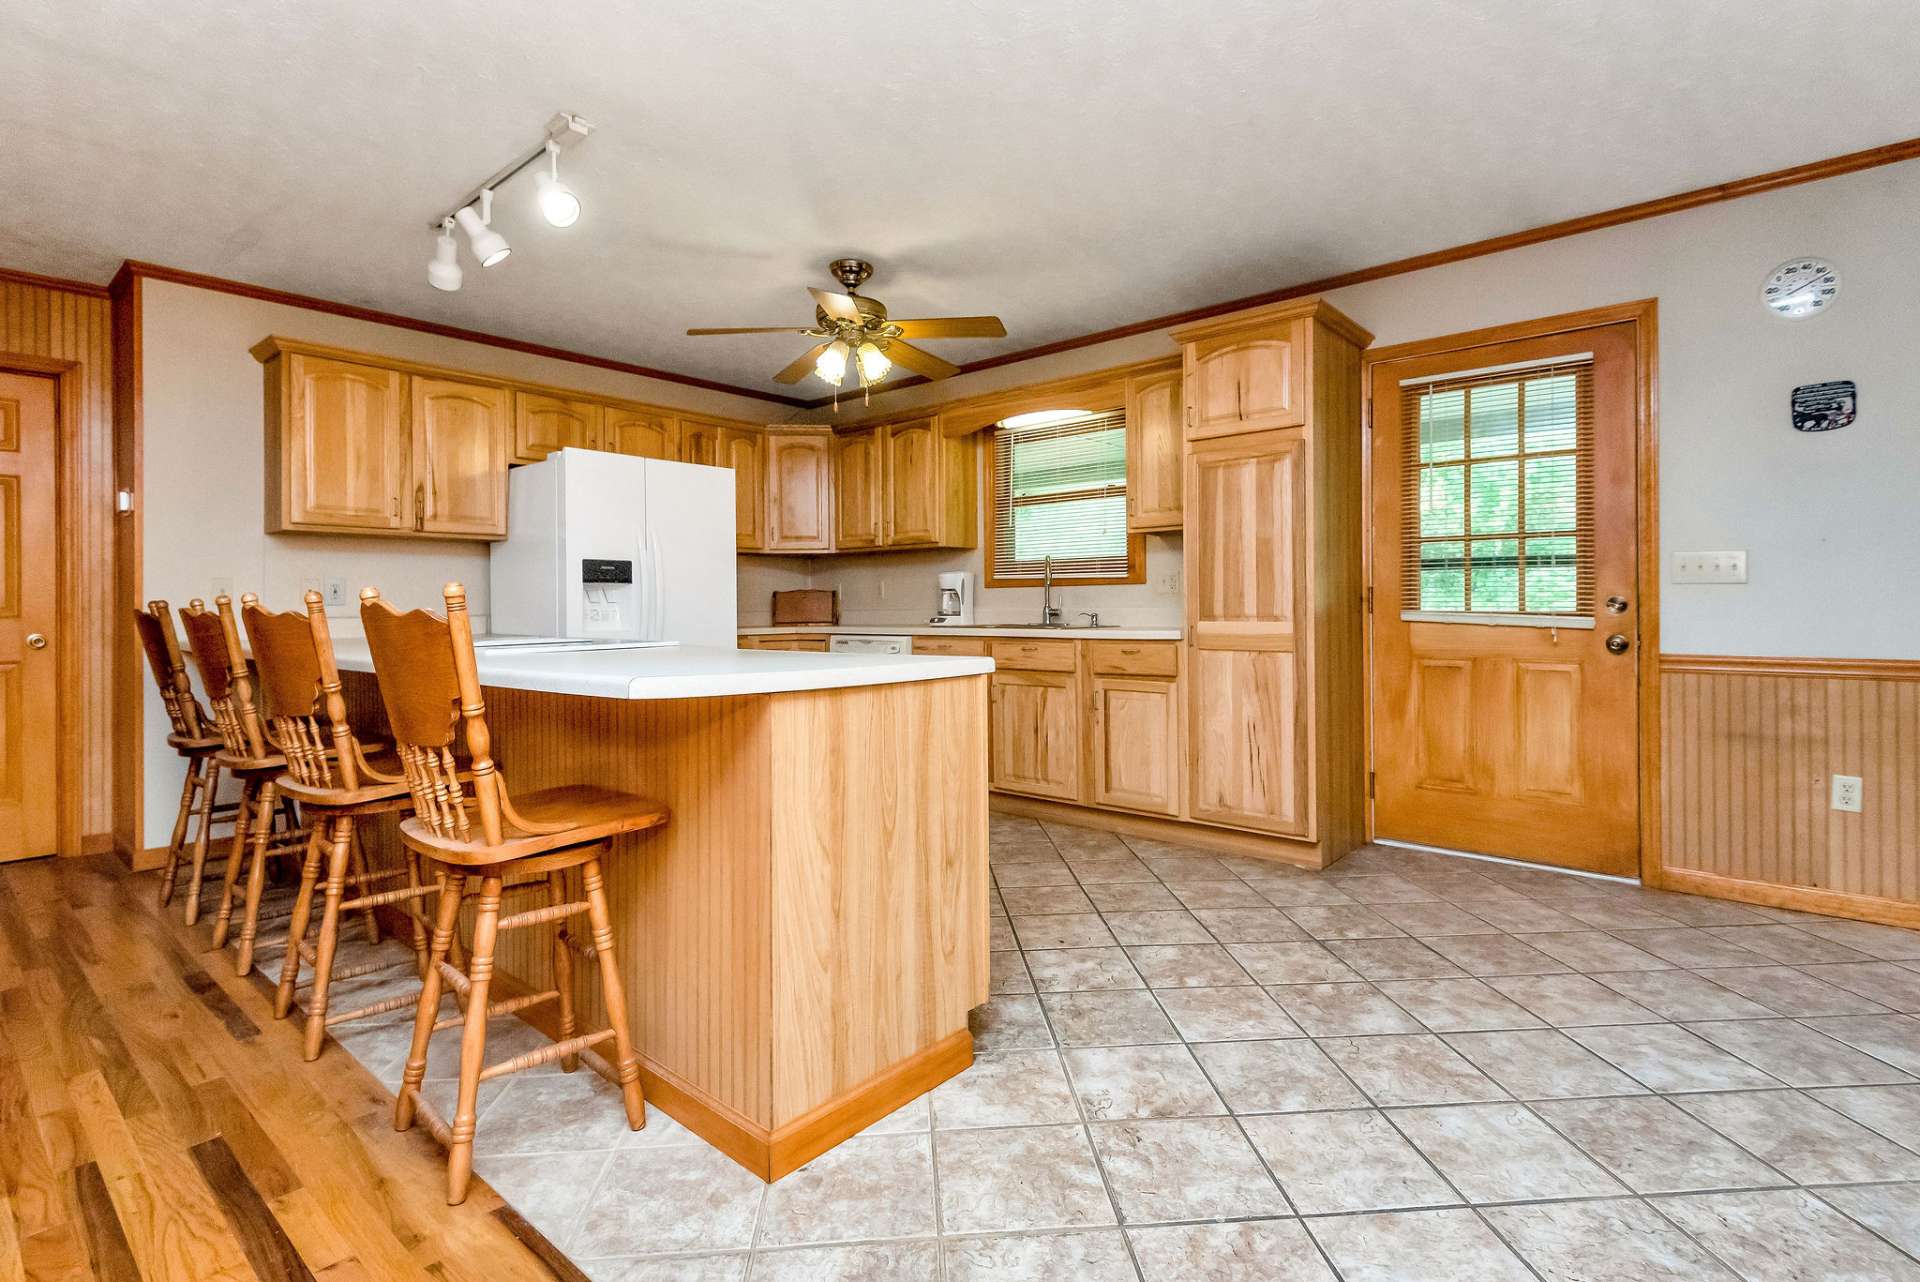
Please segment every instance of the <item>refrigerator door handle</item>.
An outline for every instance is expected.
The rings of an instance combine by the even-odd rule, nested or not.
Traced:
[[[666,612],[668,598],[662,589],[658,547],[652,543],[650,538],[648,551],[650,570],[650,585],[653,598],[653,610],[655,633],[650,639],[663,641],[668,639],[666,635]]]
[[[636,559],[637,572],[643,578],[634,585],[634,605],[638,615],[637,624],[642,639],[653,639],[653,632],[651,564],[652,553],[650,533],[643,532],[639,540]]]

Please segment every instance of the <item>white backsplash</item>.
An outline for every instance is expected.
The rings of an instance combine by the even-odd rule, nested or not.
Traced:
[[[1042,593],[1039,588],[984,589],[984,551],[977,550],[876,553],[814,558],[739,556],[739,624],[745,628],[770,622],[772,591],[806,587],[838,589],[842,624],[885,626],[922,623],[933,611],[938,573],[963,570],[973,575],[976,591],[975,624],[1031,625],[1039,620]],[[1056,586],[1053,599],[1068,624],[1086,623],[1080,612],[1097,611],[1103,624],[1142,628],[1179,628],[1183,617],[1183,560],[1180,534],[1145,535],[1147,582],[1138,585]]]

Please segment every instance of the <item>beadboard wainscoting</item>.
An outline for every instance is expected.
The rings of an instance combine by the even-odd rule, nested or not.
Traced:
[[[1661,886],[1670,889],[1913,927],[1920,926],[1920,660],[1851,660],[1662,655]],[[1858,814],[1831,809],[1830,779],[1835,773],[1862,778],[1862,807]]]

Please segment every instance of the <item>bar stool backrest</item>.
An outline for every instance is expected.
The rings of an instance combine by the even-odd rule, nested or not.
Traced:
[[[173,734],[182,738],[195,739],[205,737],[209,729],[207,716],[194,698],[178,642],[169,605],[163,600],[154,600],[144,609],[134,610],[135,630],[166,708]]]
[[[253,594],[243,595],[241,612],[259,681],[266,733],[274,748],[286,758],[289,773],[297,783],[319,788],[353,790],[361,785],[359,756],[348,718],[321,595],[315,590],[305,594],[306,612],[269,612]]]
[[[491,742],[475,662],[470,619],[463,586],[456,582],[444,587],[445,617],[422,609],[401,613],[370,587],[361,591],[361,616],[390,727],[413,799],[416,816],[441,838],[498,846],[503,840],[503,784],[491,758]],[[473,804],[479,815],[479,833],[475,834],[454,755],[456,728],[461,726],[470,762]]]
[[[229,596],[222,594],[216,598],[217,613],[206,611],[203,600],[193,599],[181,616],[214,721],[228,754],[242,758],[263,758],[270,754],[263,729],[254,707],[251,683]]]

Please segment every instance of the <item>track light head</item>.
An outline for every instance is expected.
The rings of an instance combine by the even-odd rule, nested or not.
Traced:
[[[573,225],[581,214],[581,203],[576,194],[559,179],[557,168],[559,146],[550,139],[546,145],[548,168],[536,173],[535,179],[539,206],[547,222],[554,227],[563,228]]]
[[[505,260],[511,253],[511,247],[503,236],[490,228],[492,189],[484,189],[479,197],[480,209],[477,213],[471,204],[463,207],[453,216],[467,236],[471,250],[484,268],[490,268]]]
[[[454,292],[460,290],[463,280],[463,272],[458,260],[458,246],[453,233],[454,219],[449,217],[443,221],[442,228],[435,241],[434,259],[428,265],[427,274],[430,285],[445,292]]]

